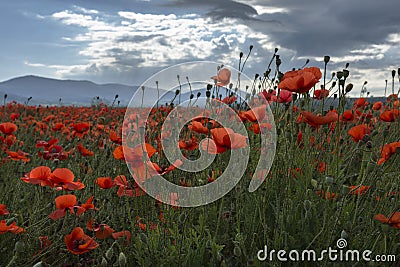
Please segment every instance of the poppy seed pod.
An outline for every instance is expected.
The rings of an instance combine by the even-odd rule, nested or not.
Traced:
[[[8,95],[6,94],[4,94],[4,99],[7,99]]]
[[[330,56],[324,56],[324,61],[326,65],[330,60]]]
[[[118,260],[119,266],[123,266],[123,267],[127,265],[127,260],[125,254],[122,252],[120,252]]]
[[[199,98],[201,96],[201,92],[198,92],[197,94],[197,98]]]
[[[175,93],[175,95],[179,95],[180,91],[181,90],[176,90]]]
[[[343,73],[342,71],[338,71],[336,74],[337,78],[340,79],[342,78],[344,74]]]
[[[394,78],[396,74],[396,71],[394,70],[392,70],[392,78]]]
[[[353,84],[351,83],[350,83],[346,86],[345,91],[347,93],[351,92],[353,88]]]
[[[241,59],[243,56],[243,52],[242,53],[241,51],[239,55]]]

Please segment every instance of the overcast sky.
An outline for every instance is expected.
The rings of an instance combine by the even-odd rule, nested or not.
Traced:
[[[248,1],[214,0],[179,0],[175,1],[155,0],[86,0],[76,1],[54,0],[12,0],[0,2],[1,41],[0,46],[0,81],[28,74],[67,79],[85,79],[100,83],[116,82],[131,85],[139,85],[152,74],[174,64],[195,60],[211,60],[237,67],[240,50],[246,54],[250,45],[254,45],[253,53],[246,64],[245,73],[252,77],[256,73],[263,73],[275,47],[278,47],[282,62],[281,71],[302,67],[306,59],[310,59],[309,66],[323,67],[323,55],[331,55],[328,73],[343,69],[346,63],[350,62],[350,80],[355,86],[355,94],[359,94],[362,84],[367,80],[367,88],[374,95],[382,95],[386,78],[391,85],[391,70],[400,67],[400,0],[335,0],[331,1],[305,0],[252,0]]]

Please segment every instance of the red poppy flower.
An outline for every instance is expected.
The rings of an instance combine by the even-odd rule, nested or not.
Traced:
[[[372,109],[376,111],[376,110],[380,110],[381,109],[383,105],[382,101],[377,101],[379,102],[375,102],[372,107]]]
[[[187,140],[180,139],[178,143],[179,148],[182,149],[191,151],[197,149],[199,146],[199,144],[196,138],[191,138],[193,139]]]
[[[89,150],[86,148],[80,143],[77,146],[77,150],[79,151],[82,156],[93,156],[94,154],[94,152]]]
[[[366,98],[358,98],[360,99],[356,99],[354,102],[354,106],[355,108],[359,108],[364,107],[368,105],[368,102],[364,99]]]
[[[317,127],[318,126],[327,124],[332,123],[338,120],[338,115],[337,113],[333,111],[329,111],[325,116],[318,116],[308,111],[302,111],[301,114],[303,116],[304,122],[305,122],[313,127]]]
[[[119,188],[117,192],[117,194],[119,197],[126,196],[135,197],[145,195],[145,192],[135,183],[134,182],[132,186],[131,183],[127,181],[126,177],[123,175],[118,175],[114,180],[115,185],[119,186]]]
[[[367,133],[368,135],[370,131],[367,125],[366,124],[362,124],[352,127],[348,132],[348,134],[352,137],[355,142],[359,142]]]
[[[190,125],[187,127],[191,130],[195,132],[203,134],[207,134],[208,132],[208,128],[203,126],[203,124],[197,121],[192,121]]]
[[[32,169],[32,171],[25,175],[26,176],[20,179],[27,183],[37,184],[41,184],[43,186],[50,184],[50,178],[51,170],[49,167],[45,166],[42,166]]]
[[[117,240],[118,239],[122,237],[123,237],[127,238],[125,240],[125,244],[127,245],[129,244],[131,239],[131,235],[130,231],[126,230],[118,232],[116,232],[112,233],[112,237]]]
[[[244,121],[256,122],[259,121],[261,122],[265,117],[266,115],[266,110],[267,106],[265,105],[261,105],[256,107],[255,107],[245,112],[241,112],[239,113],[239,117]]]
[[[53,183],[54,182],[56,184],[61,184],[69,182],[73,182],[75,176],[74,175],[72,171],[71,171],[67,168],[57,168],[51,173],[50,177]]]
[[[223,69],[220,69],[217,75],[218,76],[214,76],[210,78],[213,80],[216,80],[218,86],[225,86],[229,84],[231,75],[231,71],[230,70],[226,68],[221,68]]]
[[[309,91],[315,84],[319,82],[319,81],[322,76],[320,69],[316,67],[310,67],[305,69],[286,72],[282,79],[278,85],[278,89],[284,89],[292,92],[301,93],[305,93]]]
[[[244,148],[248,146],[247,141],[247,137],[237,133],[234,133],[232,129],[228,128],[216,128],[211,130],[212,138],[214,142],[210,142],[208,138],[201,143],[202,149],[207,151],[211,154],[219,154],[224,152],[228,149],[235,149]]]
[[[65,216],[66,212],[69,211],[72,215],[74,212],[74,208],[77,204],[77,200],[75,195],[61,195],[63,196],[59,196],[55,199],[56,205],[57,210],[51,213],[49,216],[51,219],[56,220],[61,218]]]
[[[361,195],[365,193],[369,190],[370,186],[366,186],[362,185],[363,186],[350,186],[350,194],[357,195]]]
[[[96,223],[93,222],[93,217],[92,219],[91,217],[86,226],[88,230],[95,232],[96,238],[101,239],[106,239],[110,237],[114,231],[111,227],[106,224],[102,224]]]
[[[97,178],[95,183],[101,187],[103,189],[108,189],[114,186],[114,181],[109,177],[99,177],[101,178]]]
[[[346,122],[349,121],[353,121],[354,119],[354,117],[353,110],[346,110],[345,112],[344,110],[342,117],[341,115],[342,120]]]
[[[16,131],[17,131],[18,127],[14,123],[8,122],[4,122],[6,123],[1,123],[0,126],[0,130],[3,134],[7,135],[11,135],[12,134]]]
[[[396,110],[388,110],[381,113],[379,119],[386,122],[394,122],[396,117],[400,116],[399,115],[399,110],[395,109]]]
[[[387,224],[394,228],[399,228],[400,230],[400,212],[393,212],[389,218],[388,219],[385,215],[381,214],[377,214],[374,218],[374,219],[379,221],[385,224]]]
[[[93,203],[94,197],[95,196],[90,196],[87,201],[79,206],[77,211],[77,215],[80,215],[84,213],[85,211],[90,210],[97,210],[99,209],[95,207]]]
[[[65,236],[64,241],[69,251],[74,254],[82,254],[94,249],[98,247],[98,243],[93,239],[89,236],[85,235],[83,229],[79,227],[75,227],[71,233],[71,234]]]
[[[5,234],[3,233],[10,232],[16,234],[22,233],[27,231],[24,228],[17,226],[15,221],[8,225],[6,220],[1,220],[0,223],[0,234]]]
[[[382,149],[381,152],[381,157],[378,161],[377,164],[380,165],[387,161],[391,156],[395,154],[398,149],[400,149],[400,142],[392,142],[394,143],[385,144]]]
[[[115,143],[121,145],[122,145],[122,138],[120,133],[120,135],[116,135],[118,134],[114,131],[110,131],[110,140]]]
[[[31,159],[27,157],[28,155],[28,153],[26,153],[20,150],[16,151],[18,152],[12,151],[6,151],[7,155],[8,153],[8,158],[14,161],[18,161],[20,160],[24,162],[29,162],[30,160]]]
[[[320,100],[325,98],[328,97],[329,93],[329,90],[325,89],[319,89],[314,91],[314,99],[316,99]]]
[[[9,214],[9,212],[6,208],[6,205],[4,204],[0,204],[0,215],[5,215]]]

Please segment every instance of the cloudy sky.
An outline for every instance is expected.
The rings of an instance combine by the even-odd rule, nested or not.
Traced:
[[[131,85],[139,85],[152,74],[174,64],[195,60],[210,60],[237,67],[240,51],[247,53],[251,44],[254,48],[244,71],[251,77],[256,73],[263,73],[273,53],[274,48],[278,47],[282,62],[281,71],[302,67],[306,59],[310,59],[309,66],[323,67],[323,55],[331,55],[328,73],[343,69],[346,63],[350,62],[350,79],[355,85],[354,92],[358,94],[364,81],[368,81],[367,88],[374,95],[382,95],[386,78],[391,83],[391,70],[400,67],[400,2],[396,0],[335,0],[329,1],[307,0],[249,0],[174,0],[84,0],[76,1],[54,0],[15,0],[0,2],[1,41],[0,46],[0,81],[27,74],[66,79],[85,79],[100,83],[116,82]]]

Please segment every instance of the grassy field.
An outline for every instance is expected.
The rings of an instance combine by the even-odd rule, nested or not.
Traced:
[[[248,132],[246,143],[235,146],[227,144],[208,169],[198,173],[187,173],[171,166],[160,149],[160,125],[171,110],[167,106],[152,110],[144,131],[151,161],[158,164],[157,171],[174,183],[184,186],[198,186],[214,182],[225,170],[230,158],[228,150],[250,148],[250,160],[242,180],[224,197],[208,205],[190,208],[179,207],[179,195],[170,196],[173,206],[164,204],[145,194],[137,185],[128,169],[122,149],[121,136],[126,108],[112,106],[72,107],[67,106],[41,107],[5,102],[0,108],[0,145],[1,151],[0,190],[0,225],[0,266],[243,266],[282,265],[275,255],[273,260],[260,261],[256,255],[267,246],[269,250],[315,250],[318,254],[329,247],[337,249],[337,240],[347,241],[346,249],[372,251],[372,255],[400,255],[399,164],[400,135],[399,102],[396,94],[392,94],[385,102],[371,103],[367,97],[358,99],[348,109],[347,94],[352,88],[339,73],[326,87],[328,93],[314,88],[321,75],[301,88],[296,78],[310,79],[304,72],[284,76],[276,93],[258,90],[252,94],[252,98],[270,101],[276,127],[277,141],[275,157],[267,178],[254,193],[248,192],[248,186],[259,157],[260,126],[250,118],[251,112],[243,105],[239,107],[233,97],[221,100],[231,106],[239,115]],[[208,136],[216,140],[218,125],[204,119],[199,121],[205,132],[191,126],[182,128],[180,148],[187,157],[197,157],[201,138]],[[293,265],[326,266],[340,264],[325,258],[319,262],[299,261]],[[384,263],[366,262],[361,260],[345,264],[379,266]],[[138,110],[131,122],[140,126],[142,111]],[[135,159],[141,167],[143,155],[140,150]],[[329,102],[338,100],[338,105],[329,107]],[[151,179],[151,175],[146,175],[143,180]]]

